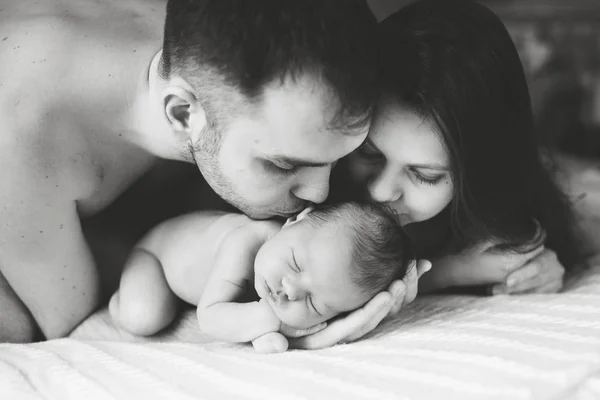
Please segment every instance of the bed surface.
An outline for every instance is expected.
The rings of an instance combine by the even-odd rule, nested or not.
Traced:
[[[71,338],[27,345],[0,345],[0,398],[5,399],[188,398],[217,399],[330,399],[334,398],[365,399],[600,399],[600,257],[595,257],[589,270],[572,280],[563,294],[483,298],[459,296],[436,296],[420,298],[395,319],[387,322],[371,337],[360,342],[318,351],[293,351],[278,355],[257,355],[248,346],[214,343],[193,328],[193,314],[189,314],[174,331],[151,341],[137,341],[114,330],[105,321],[106,311],[92,317]]]
[[[365,340],[318,351],[293,351],[276,355],[257,355],[249,346],[215,343],[198,331],[193,313],[187,314],[171,331],[151,340],[140,340],[124,334],[113,327],[105,310],[93,315],[66,339],[26,345],[0,344],[0,399],[279,399],[551,399],[600,400],[600,255],[589,258],[589,268],[572,276],[561,294],[493,297],[433,296],[419,298],[394,319],[387,321]],[[579,206],[586,208],[586,220],[593,239],[600,240],[600,176],[600,172],[588,173],[582,170],[572,182],[594,188]]]

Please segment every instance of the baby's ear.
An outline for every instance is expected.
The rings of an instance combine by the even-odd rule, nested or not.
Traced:
[[[283,226],[284,227],[290,226],[304,219],[308,214],[314,210],[314,206],[309,206],[302,211],[298,214],[294,216],[287,219],[287,220]]]

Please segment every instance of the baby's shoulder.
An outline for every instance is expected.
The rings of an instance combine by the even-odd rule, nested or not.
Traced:
[[[238,245],[243,245],[266,241],[281,229],[282,224],[280,222],[273,220],[254,220],[244,215],[240,215],[238,219],[232,221],[231,228],[224,239],[231,244],[232,242]]]

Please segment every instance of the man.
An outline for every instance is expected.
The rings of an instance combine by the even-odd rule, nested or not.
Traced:
[[[103,270],[97,268],[91,248],[99,248],[93,239],[99,237],[89,223],[150,170],[162,169],[160,158],[196,164],[213,190],[226,201],[253,218],[287,217],[310,203],[320,203],[327,197],[331,165],[360,145],[365,138],[377,88],[373,36],[377,23],[362,0],[175,0],[165,1],[83,2],[24,0],[2,4],[0,56],[0,94],[3,129],[0,151],[0,273],[0,341],[32,341],[38,328],[44,338],[63,337],[100,305],[104,297],[100,283]],[[167,179],[146,180],[132,208],[155,201],[143,193],[161,193],[161,185],[176,179],[177,167]]]

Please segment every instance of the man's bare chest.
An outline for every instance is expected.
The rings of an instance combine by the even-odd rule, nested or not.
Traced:
[[[88,159],[84,161],[85,169],[77,177],[82,180],[81,185],[86,187],[85,194],[76,201],[78,213],[82,219],[99,213],[110,205],[121,196],[124,192],[149,171],[156,162],[157,158],[137,146],[127,143],[94,144],[94,149],[87,152]]]

